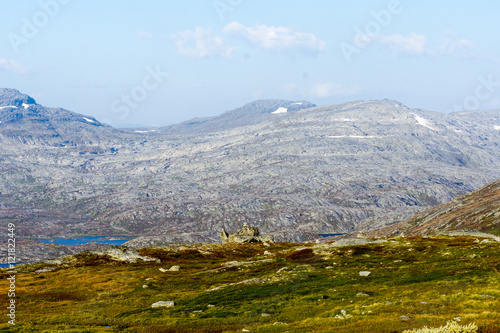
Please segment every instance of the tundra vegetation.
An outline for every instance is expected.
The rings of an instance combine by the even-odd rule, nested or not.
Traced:
[[[499,242],[477,237],[461,236],[434,236],[430,237],[387,238],[384,242],[338,247],[333,242],[317,243],[301,243],[202,244],[138,249],[138,254],[160,260],[128,262],[118,261],[105,254],[83,253],[55,261],[18,266],[16,302],[18,306],[16,325],[1,323],[0,332],[239,332],[246,330],[253,332],[447,332],[446,328],[461,328],[457,332],[500,332]],[[4,268],[0,282],[3,289],[7,288],[8,271]],[[7,305],[7,295],[1,294],[1,302]]]

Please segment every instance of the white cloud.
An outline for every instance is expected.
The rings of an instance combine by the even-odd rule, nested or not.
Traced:
[[[296,97],[313,98],[325,98],[339,96],[350,96],[359,94],[362,90],[361,87],[356,85],[350,86],[333,82],[329,82],[317,81],[316,83],[309,85],[305,86],[301,86],[293,84],[286,85],[283,89],[288,95]]]
[[[144,31],[143,32],[142,30],[137,32],[137,36],[143,39],[150,39],[152,38],[152,34],[148,32]]]
[[[3,68],[4,70],[11,71],[18,74],[28,74],[32,71],[30,69],[24,66],[20,63],[18,61],[4,58],[0,58],[0,68]]]
[[[374,41],[389,48],[391,50],[395,52],[412,55],[424,55],[428,53],[427,46],[426,48],[427,40],[426,36],[413,33],[408,36],[403,36],[398,34],[387,36],[381,35],[376,37]]]
[[[473,43],[465,39],[461,39],[455,42],[450,39],[445,39],[437,49],[437,54],[458,54],[467,57],[471,56],[475,56],[475,53],[473,51]]]
[[[286,52],[295,52],[307,55],[315,55],[326,50],[326,43],[318,39],[314,34],[295,31],[289,28],[283,27],[278,27],[262,25],[252,27],[248,27],[236,22],[232,22],[225,27],[223,31],[230,36],[241,39],[250,44],[261,48],[267,51]]]
[[[206,58],[219,56],[226,57],[231,57],[234,49],[226,45],[222,39],[222,38],[213,35],[212,31],[208,28],[199,27],[192,31],[188,30],[188,31],[180,32],[171,36],[174,42],[177,47],[180,54],[193,58]]]
[[[466,39],[462,39],[454,41],[448,38],[444,39],[438,47],[432,50],[428,45],[426,35],[413,33],[407,36],[403,36],[398,34],[390,35],[364,36],[359,35],[356,37],[360,43],[376,43],[385,47],[394,52],[408,55],[423,56],[431,56],[450,55],[466,57],[481,57],[473,51],[473,43]]]

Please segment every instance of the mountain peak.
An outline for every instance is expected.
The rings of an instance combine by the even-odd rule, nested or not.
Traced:
[[[266,100],[258,100],[248,103],[243,106],[233,110],[227,111],[215,117],[197,118],[178,124],[162,128],[161,131],[168,134],[194,134],[205,133],[229,129],[256,124],[272,117],[278,117],[283,114],[292,113],[301,110],[315,107],[316,105],[306,101],[292,101],[276,99],[270,99]]]
[[[35,100],[30,96],[22,93],[15,89],[4,88],[0,88],[0,107],[7,106],[21,107],[25,104],[33,105],[31,104],[37,104]]]

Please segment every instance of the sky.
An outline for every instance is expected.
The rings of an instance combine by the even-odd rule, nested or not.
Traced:
[[[0,0],[0,87],[17,89],[35,98],[40,105],[60,107],[90,116],[117,127],[170,125],[196,117],[214,116],[258,99],[307,100],[319,106],[359,100],[394,99],[410,107],[442,112],[500,108],[500,20],[500,2],[493,0],[474,1],[451,0],[198,0],[173,1],[146,0]]]

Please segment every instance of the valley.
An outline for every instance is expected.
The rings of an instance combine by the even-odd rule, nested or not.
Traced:
[[[101,123],[92,117],[61,109],[40,106],[30,97],[10,89],[3,89],[0,94],[0,219],[5,226],[8,222],[17,224],[18,236],[31,241],[42,238],[112,235],[137,237],[129,245],[134,247],[217,241],[222,226],[231,232],[247,222],[279,241],[310,241],[325,233],[350,233],[368,226],[374,229],[405,220],[419,212],[474,190],[500,177],[500,132],[495,126],[500,123],[500,111],[484,111],[443,114],[410,108],[391,100],[354,102],[329,106],[315,106],[309,103],[277,100],[257,101],[212,118],[199,119],[155,130],[147,129],[120,130]],[[27,248],[23,260],[33,259]]]

